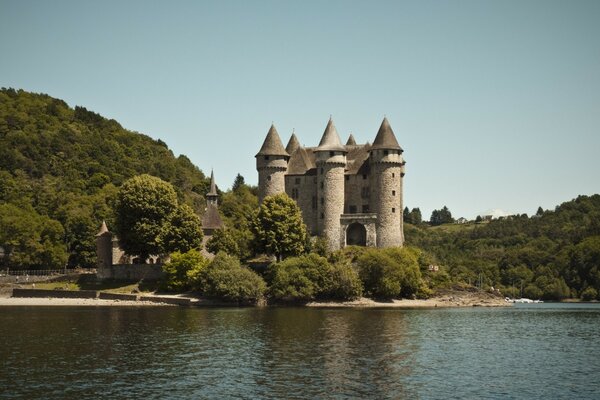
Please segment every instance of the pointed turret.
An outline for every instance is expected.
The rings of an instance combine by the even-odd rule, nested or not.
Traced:
[[[211,168],[210,190],[207,194],[207,196],[217,196],[218,194],[216,188],[216,186],[214,176],[214,172]]]
[[[346,152],[345,148],[341,144],[340,139],[332,119],[330,118],[328,122],[318,147],[314,150],[319,151],[337,151]]]
[[[98,237],[110,232],[108,229],[106,222],[103,220],[100,230],[96,235]]]
[[[291,136],[285,149],[288,154],[291,155],[300,147],[300,143],[297,138],[294,132],[293,132]]]
[[[351,133],[348,138],[347,143],[346,141],[346,146],[353,146],[357,145],[357,144],[354,137],[352,133]]]
[[[261,148],[255,157],[262,156],[289,156],[282,144],[280,137],[273,123],[272,124],[265,139]]]
[[[379,149],[402,150],[386,117],[382,122],[378,132],[372,146],[372,149]]]

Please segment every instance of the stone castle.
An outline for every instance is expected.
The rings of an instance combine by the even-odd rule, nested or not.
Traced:
[[[357,144],[352,134],[343,146],[331,118],[328,122],[318,147],[302,147],[294,132],[284,148],[276,128],[272,125],[259,152],[255,155],[259,179],[259,202],[268,196],[284,193],[295,200],[302,212],[303,218],[311,235],[317,235],[326,239],[329,249],[334,250],[350,245],[385,247],[402,246],[404,241],[403,226],[403,183],[404,169],[403,152],[388,121],[385,117],[372,144]]]

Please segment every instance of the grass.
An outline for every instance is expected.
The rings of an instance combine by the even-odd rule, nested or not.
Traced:
[[[142,283],[137,282],[99,281],[92,280],[84,276],[83,276],[78,279],[36,283],[35,285],[36,289],[63,290],[92,290],[116,293],[125,293],[127,294],[135,292],[144,293],[152,293],[158,290],[158,283],[154,282]]]

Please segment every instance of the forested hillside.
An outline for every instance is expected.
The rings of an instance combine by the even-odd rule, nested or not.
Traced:
[[[128,178],[145,173],[159,177],[173,184],[180,201],[189,205],[199,214],[204,208],[204,195],[207,191],[209,182],[205,175],[184,156],[175,157],[164,142],[124,129],[117,121],[107,119],[82,107],[71,108],[63,101],[44,94],[35,94],[20,90],[1,88],[0,95],[0,243],[7,255],[0,261],[14,268],[57,268],[65,265],[89,267],[95,264],[95,250],[93,238],[102,220],[106,219],[110,226],[114,223],[111,205],[119,185]]]
[[[486,223],[460,226],[455,225],[435,227],[407,225],[405,231],[408,244],[422,248],[428,252],[441,264],[446,266],[452,278],[458,281],[476,283],[480,277],[485,285],[500,286],[505,294],[517,297],[521,295],[532,298],[559,299],[568,297],[597,298],[600,291],[600,195],[582,196],[562,204],[553,211],[547,211],[532,217],[524,215],[496,220]]]

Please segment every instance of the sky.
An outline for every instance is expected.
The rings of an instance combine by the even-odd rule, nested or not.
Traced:
[[[405,152],[404,204],[410,208],[419,207],[427,220],[433,210],[446,205],[455,217],[473,218],[488,209],[501,209],[511,213],[535,213],[539,205],[548,210],[581,194],[600,194],[600,1],[505,0],[501,1],[116,1],[60,1],[0,0],[0,86],[48,94],[64,100],[72,107],[79,105],[119,122],[126,128],[165,141],[176,155],[184,154],[207,175],[213,167],[219,188],[227,190],[239,172],[250,184],[258,183],[254,157],[273,122],[285,144],[294,129],[302,145],[317,146],[331,114],[343,143],[352,131],[359,143],[372,142],[385,115]]]

